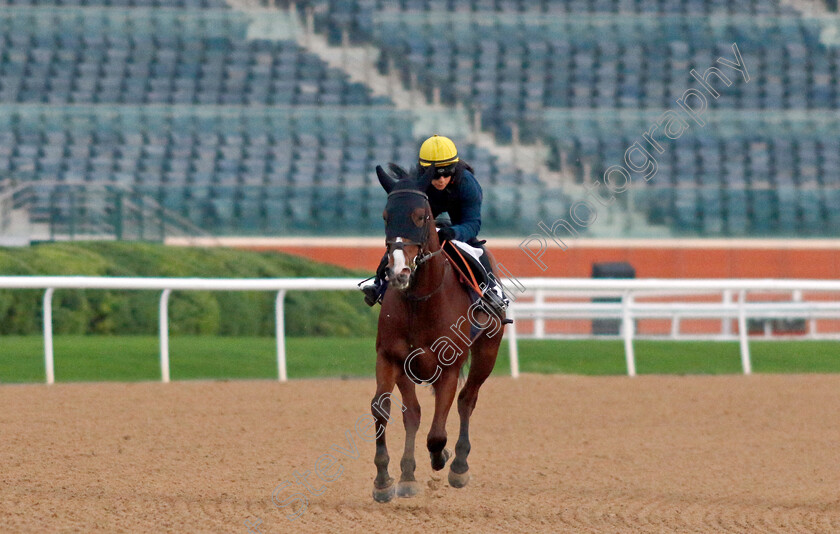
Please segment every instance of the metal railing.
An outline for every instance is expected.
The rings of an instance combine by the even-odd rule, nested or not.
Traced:
[[[723,327],[720,334],[705,337],[712,340],[739,340],[742,367],[745,375],[752,372],[749,349],[747,320],[758,318],[796,318],[810,321],[810,330],[805,337],[809,339],[840,339],[840,334],[817,333],[815,320],[822,318],[840,319],[840,281],[827,280],[729,279],[712,280],[644,279],[627,280],[611,279],[563,279],[532,278],[518,280],[526,289],[508,311],[512,319],[536,319],[535,336],[546,338],[544,324],[545,319],[619,319],[621,327],[616,337],[623,339],[628,376],[636,376],[633,341],[640,338],[635,333],[635,320],[649,318],[669,318],[678,325],[663,339],[687,339],[679,331],[679,320],[687,318],[714,318],[723,321],[738,320],[737,334]],[[359,280],[352,278],[205,279],[191,278],[137,278],[50,276],[0,276],[0,289],[46,289],[43,300],[43,325],[46,384],[55,382],[53,344],[52,297],[56,289],[152,290],[162,291],[159,306],[160,354],[161,381],[170,382],[168,300],[172,291],[276,291],[275,311],[278,381],[287,381],[284,301],[287,291],[353,290]],[[722,294],[721,302],[641,302],[637,300],[656,296],[682,296],[716,293]],[[519,376],[518,343],[517,322],[507,328],[512,378]],[[792,292],[792,300],[775,302],[750,302],[747,294]],[[576,298],[579,302],[550,302],[548,297],[567,296]],[[604,298],[618,298],[618,302],[580,302],[581,298]],[[835,296],[827,300],[805,300],[805,293]],[[737,292],[738,300],[731,298]]]
[[[188,278],[134,278],[67,276],[0,276],[0,289],[46,289],[43,300],[43,325],[46,383],[51,385],[55,382],[52,313],[52,299],[55,289],[154,290],[162,291],[159,306],[160,364],[162,382],[170,382],[168,320],[168,301],[172,290],[237,291],[277,291],[275,306],[276,320],[278,381],[285,382],[287,378],[285,340],[284,300],[286,292],[290,290],[312,291],[317,290],[347,290],[356,289],[358,280],[345,278],[289,278],[267,279],[210,279]]]
[[[739,342],[743,374],[751,374],[752,366],[750,354],[748,320],[753,319],[800,319],[808,321],[807,330],[803,337],[807,339],[840,339],[840,333],[818,333],[816,319],[840,319],[840,281],[826,280],[764,279],[561,279],[534,278],[520,280],[526,289],[524,297],[510,307],[511,319],[534,319],[533,338],[603,338],[611,336],[591,334],[578,335],[546,334],[546,319],[611,319],[620,321],[618,333],[612,336],[623,341],[628,376],[636,376],[636,364],[633,343],[634,339],[702,339]],[[716,333],[684,335],[679,328],[682,319],[721,319],[720,331]],[[639,319],[667,319],[672,322],[669,334],[662,336],[638,336],[635,323]],[[518,376],[517,329],[515,323],[508,328],[512,376]],[[749,301],[749,295],[773,294],[774,301]],[[696,296],[720,295],[720,302],[696,302]],[[834,297],[827,300],[806,300],[805,293],[817,293]],[[581,302],[582,298],[614,298],[616,302]],[[780,293],[790,293],[790,300],[777,300]],[[733,332],[728,323],[737,320],[737,332]],[[560,297],[576,301],[557,301]],[[667,302],[649,302],[665,298]],[[778,339],[764,335],[766,339]]]

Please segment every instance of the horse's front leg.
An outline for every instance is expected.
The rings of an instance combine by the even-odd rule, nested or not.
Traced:
[[[400,391],[405,408],[403,419],[406,433],[404,453],[400,463],[401,475],[397,488],[397,496],[406,498],[416,496],[421,490],[421,485],[416,481],[414,472],[416,467],[415,454],[415,438],[419,428],[421,413],[420,405],[416,395],[415,385],[404,372],[396,381]]]
[[[374,482],[373,497],[377,502],[388,502],[395,496],[395,489],[394,480],[390,477],[388,471],[389,459],[385,436],[387,425],[390,419],[391,393],[394,387],[397,374],[397,368],[380,354],[377,357],[376,371],[377,387],[376,393],[371,403],[371,411],[375,420],[376,436],[376,449],[374,461],[377,469],[377,475]]]

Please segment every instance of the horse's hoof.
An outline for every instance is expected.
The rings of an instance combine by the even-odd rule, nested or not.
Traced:
[[[394,498],[396,491],[396,487],[392,480],[389,486],[382,488],[378,488],[374,487],[372,495],[375,501],[381,503],[385,503],[389,502]]]
[[[397,496],[401,498],[409,498],[413,497],[417,495],[421,492],[421,487],[418,481],[400,481],[397,486]]]
[[[433,470],[438,471],[442,470],[446,465],[448,461],[452,456],[452,452],[448,449],[444,449],[441,453],[442,459],[439,464],[436,462],[434,457],[432,457],[431,465]]]
[[[448,479],[450,486],[456,488],[461,488],[465,487],[468,483],[470,479],[469,471],[459,474],[455,472],[450,468]]]

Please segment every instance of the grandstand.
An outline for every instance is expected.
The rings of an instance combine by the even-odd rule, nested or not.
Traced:
[[[340,533],[382,529],[477,532],[802,531],[840,532],[836,441],[840,428],[825,410],[839,403],[840,341],[840,19],[834,0],[0,0],[0,396],[4,492],[0,497],[0,532],[106,531],[271,532],[292,530]],[[481,238],[508,306],[504,311],[479,270],[464,271],[432,238],[419,248],[398,228],[383,306],[372,305],[367,286],[383,256],[386,195],[375,176],[377,164],[416,165],[421,142],[435,133],[451,138],[483,188]],[[388,474],[382,452],[388,411],[405,415],[404,455]],[[413,457],[419,403],[436,418],[417,463]],[[487,378],[477,417],[469,423],[479,384]],[[384,505],[395,494],[416,500]],[[470,367],[466,382],[451,367]]]
[[[834,17],[806,15],[775,0],[726,2],[697,0],[437,1],[322,0],[249,6],[218,0],[25,0],[0,2],[0,211],[0,235],[9,234],[25,217],[30,235],[160,236],[173,232],[224,235],[376,235],[380,232],[382,196],[371,175],[375,165],[389,161],[410,165],[432,117],[445,125],[485,187],[485,233],[527,236],[538,222],[566,216],[570,203],[611,166],[623,163],[625,151],[688,89],[698,86],[690,71],[704,72],[719,57],[732,58],[732,43],[737,43],[751,80],[715,85],[722,95],[709,103],[703,128],[693,126],[656,156],[659,171],[652,181],[641,180],[611,209],[616,215],[588,229],[591,235],[676,236],[836,236],[840,230],[840,202],[838,118],[840,53],[826,36]],[[372,51],[369,65],[329,63],[311,42],[314,35],[340,50],[355,46]],[[359,71],[371,67],[421,98],[410,107],[371,79],[359,81]]]

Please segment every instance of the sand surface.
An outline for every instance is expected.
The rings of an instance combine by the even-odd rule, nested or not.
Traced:
[[[551,532],[840,532],[840,376],[586,377],[525,375],[518,379],[493,378],[483,387],[472,423],[471,483],[463,490],[449,487],[445,471],[432,472],[424,445],[433,409],[433,397],[422,391],[423,420],[416,450],[422,495],[381,505],[371,499],[374,445],[359,438],[353,425],[366,412],[375,387],[374,380],[297,381],[285,384],[264,381],[0,386],[0,532],[13,532]],[[299,519],[286,518],[299,504],[280,510],[271,500],[275,487],[307,472],[314,494]],[[401,418],[388,429],[392,476],[398,476],[403,437]],[[339,477],[328,484],[320,481],[314,471],[318,457],[331,452],[342,460],[328,472]],[[452,410],[448,425],[451,448],[457,436],[457,410]],[[291,485],[278,493],[280,501],[303,489]]]

